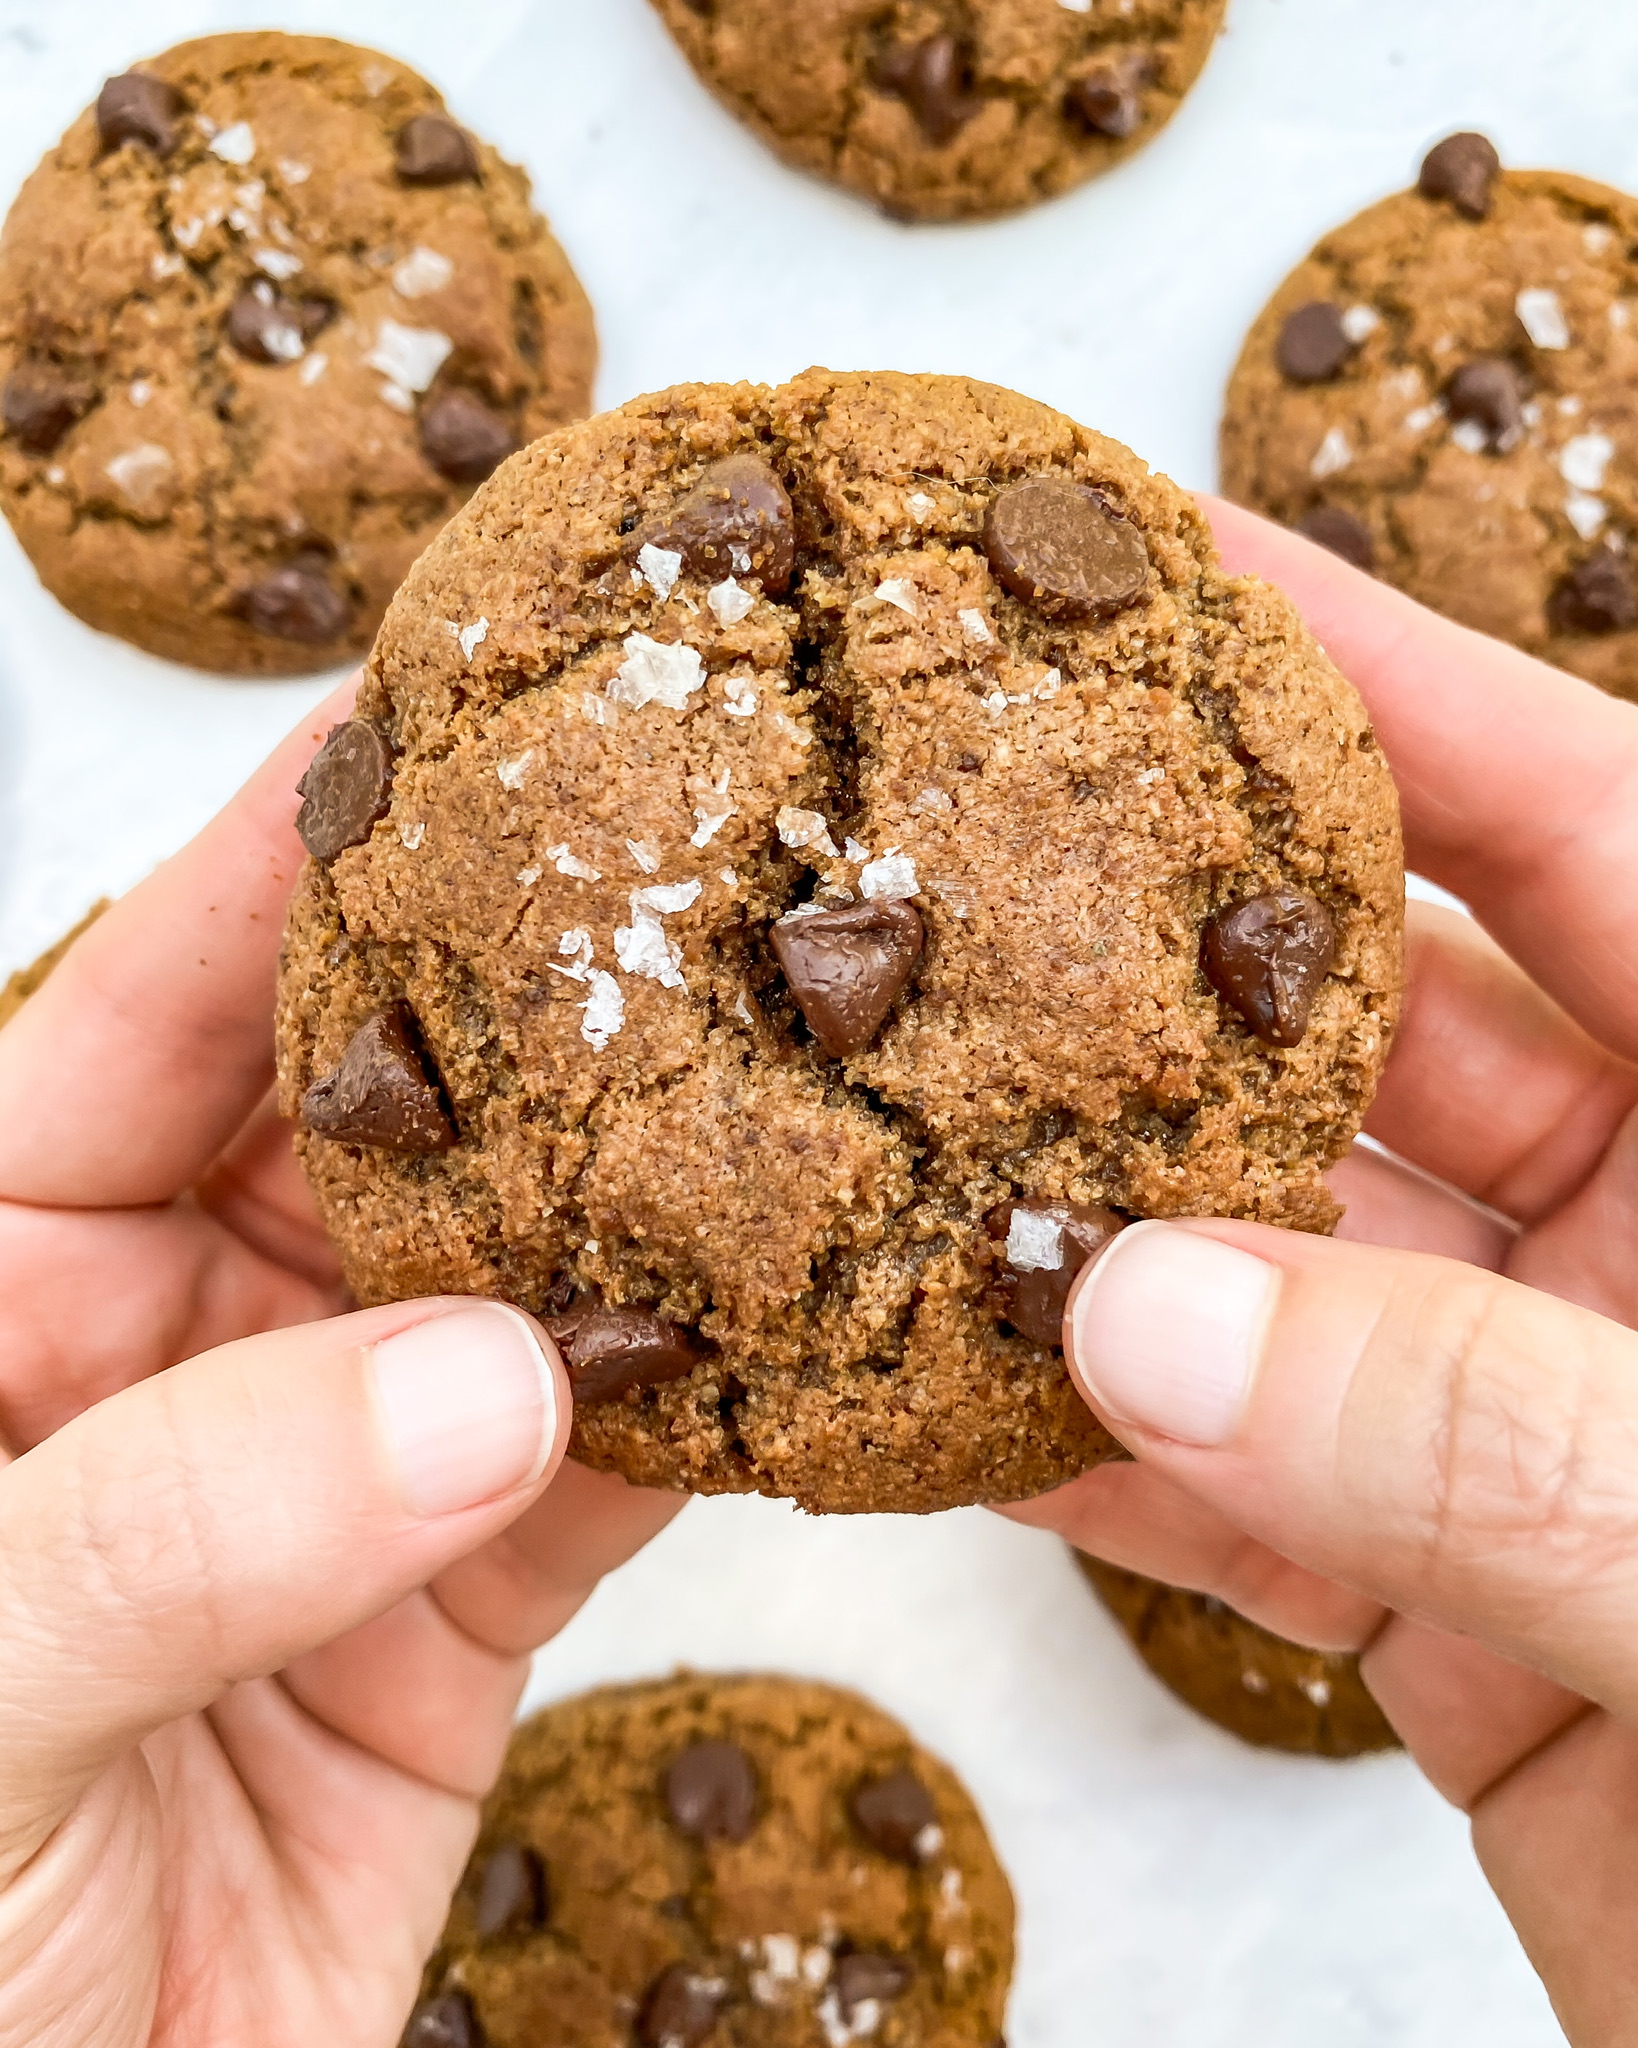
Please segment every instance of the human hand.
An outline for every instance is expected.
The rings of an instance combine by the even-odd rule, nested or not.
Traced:
[[[1152,1223],[1124,1233],[1076,1285],[1066,1319],[1067,1357],[1082,1391],[1139,1462],[1105,1467],[1014,1513],[1129,1568],[1217,1595],[1256,1621],[1319,1648],[1362,1649],[1365,1679],[1432,1783],[1471,1814],[1476,1852],[1577,2046],[1634,2040],[1638,2025],[1638,1324],[1638,710],[1429,614],[1296,537],[1223,504],[1211,517],[1228,566],[1278,582],[1364,697],[1402,793],[1410,865],[1468,901],[1477,918],[1411,905],[1407,1013],[1367,1127],[1401,1162],[1359,1148],[1330,1177],[1347,1210],[1337,1243],[1236,1222]]]
[[[206,832],[96,924],[0,1036],[0,2045],[20,2048],[385,2048],[396,2040],[498,1767],[532,1647],[562,1626],[601,1577],[664,1524],[679,1502],[562,1463],[571,1411],[562,1362],[529,1318],[497,1304],[428,1300],[351,1314],[288,1139],[270,1107],[273,991],[284,904],[302,852],[293,829],[296,778],[349,694],[308,719]]]

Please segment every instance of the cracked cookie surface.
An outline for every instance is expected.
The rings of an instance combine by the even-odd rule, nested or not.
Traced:
[[[1297,528],[1433,608],[1624,696],[1638,697],[1638,199],[1562,172],[1501,170],[1483,137],[1454,137],[1431,154],[1418,188],[1383,200],[1325,238],[1280,287],[1252,328],[1228,388],[1221,437],[1222,488],[1228,496]]]
[[[434,88],[393,59],[329,39],[246,32],[184,43],[110,83],[25,183],[0,237],[0,502],[47,588],[87,623],[176,661],[241,675],[296,673],[332,665],[367,650],[392,592],[421,548],[504,454],[588,409],[596,349],[589,306],[566,259],[531,206],[526,176],[450,121]]]
[[[1398,1739],[1362,1679],[1358,1655],[1317,1651],[1293,1643],[1244,1618],[1214,1598],[1155,1581],[1077,1552],[1076,1563],[1153,1674],[1190,1708],[1250,1745],[1338,1759],[1399,1747]]]
[[[882,2048],[995,2048],[1001,2034],[1013,1957],[1013,1897],[978,1814],[957,1778],[886,1715],[853,1693],[788,1677],[690,1675],[600,1690],[551,1707],[520,1726],[404,2040],[404,2048],[664,2048],[835,2048],[867,2040]]]
[[[280,1096],[352,1287],[364,1302],[437,1292],[501,1295],[549,1318],[577,1390],[574,1455],[647,1485],[783,1494],[816,1511],[916,1511],[1038,1494],[1115,1449],[1072,1388],[1059,1349],[1064,1295],[1078,1265],[1130,1217],[1223,1214],[1324,1231],[1338,1212],[1321,1176],[1358,1131],[1398,1012],[1403,889],[1396,795],[1360,704],[1277,591],[1222,573],[1196,505],[1118,445],[1019,395],[967,379],[811,372],[784,387],[693,386],[651,396],[542,441],[505,465],[419,562],[388,613],[357,708],[306,777],[309,861],[291,907],[279,1001]]]
[[[948,0],[812,0],[794,9],[783,0],[654,0],[655,7],[710,90],[786,161],[857,192],[904,219],[938,220],[980,217],[1019,209],[1078,185],[1144,145],[1172,117],[1209,55],[1227,0]]]

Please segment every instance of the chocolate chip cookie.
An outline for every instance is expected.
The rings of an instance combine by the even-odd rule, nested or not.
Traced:
[[[514,448],[588,409],[595,350],[590,310],[571,268],[530,204],[528,179],[451,119],[434,89],[402,65],[364,49],[317,38],[246,32],[186,43],[112,80],[25,184],[0,236],[0,501],[47,588],[87,623],[169,658],[240,675],[299,673],[332,665],[366,649],[408,564],[475,486]]]
[[[781,1676],[683,1677],[603,1689],[550,1708],[520,1727],[402,2045],[410,2048],[833,2048],[866,2040],[885,2048],[998,2048],[1014,1954],[1012,1893],[971,1800],[950,1769],[917,1747],[901,1726],[854,1694]]]
[[[1206,61],[1224,13],[1226,0],[885,0],[682,0],[653,2],[705,84],[784,160],[861,194],[904,220],[946,220],[1002,214],[1066,191],[1142,147],[1172,116]]]
[[[281,1098],[352,1287],[367,1302],[438,1291],[504,1296],[551,1321],[577,1393],[575,1455],[646,1485],[783,1494],[816,1511],[923,1510],[1037,1494],[1112,1451],[1066,1376],[1059,1349],[1065,1293],[1084,1260],[1131,1217],[1223,1214],[1324,1231],[1338,1213],[1321,1175],[1358,1129],[1398,1011],[1402,888],[1396,794],[1359,702],[1275,590],[1222,573],[1196,505],[1118,445],[1025,398],[969,379],[811,372],[782,388],[691,386],[651,396],[543,441],[504,467],[420,560],[389,612],[356,707],[306,772],[300,828],[312,853],[291,908],[280,1003]]]
[[[1308,1650],[1252,1623],[1214,1598],[1172,1587],[1075,1552],[1079,1567],[1156,1677],[1193,1710],[1253,1746],[1339,1759],[1399,1746],[1398,1739],[1361,1678],[1358,1656]]]
[[[39,989],[59,964],[73,945],[109,906],[109,899],[100,899],[82,920],[31,964],[11,974],[0,989],[0,1027],[7,1023]]]
[[[1487,139],[1469,133],[1448,138],[1426,158],[1416,189],[1384,200],[1323,240],[1281,287],[1252,329],[1229,387],[1222,431],[1222,481],[1226,494],[1296,528],[1443,613],[1549,660],[1617,694],[1638,698],[1638,199],[1565,173],[1504,171]]]

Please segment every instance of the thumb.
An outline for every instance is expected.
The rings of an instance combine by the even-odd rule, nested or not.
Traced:
[[[1403,1612],[1471,1637],[1620,1712],[1638,1708],[1638,1336],[1587,1310],[1455,1261],[1321,1239],[1248,1223],[1144,1223],[1123,1232],[1078,1282],[1066,1316],[1067,1362],[1088,1400],[1126,1445],[1276,1551]]]
[[[513,1520],[562,1457],[572,1407],[560,1359],[529,1317],[500,1303],[433,1299],[373,1310],[234,1342],[120,1392],[0,1471],[0,1883],[23,1864],[107,1763],[167,1722],[206,1705],[233,1683],[269,1672],[385,1610]]]

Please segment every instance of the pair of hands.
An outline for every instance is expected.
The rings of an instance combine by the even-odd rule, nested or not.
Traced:
[[[106,915],[0,1040],[0,2048],[201,2048],[324,2041],[390,2048],[503,1752],[529,1656],[680,1504],[562,1462],[571,1409],[560,1361],[526,1318],[494,1305],[433,1300],[345,1315],[337,1270],[270,1102],[269,1017],[284,903],[298,862],[293,784],[343,702],[333,699],[299,729],[203,835]],[[1365,1652],[1365,1676],[1431,1781],[1471,1813],[1479,1856],[1578,2045],[1628,2038],[1638,1984],[1638,1335],[1638,1281],[1629,1254],[1638,1199],[1637,712],[1419,610],[1292,536],[1220,506],[1213,517],[1228,564],[1282,583],[1367,700],[1402,789],[1412,864],[1469,900],[1482,925],[1419,909],[1412,919],[1409,1012],[1369,1126],[1408,1166],[1361,1149],[1333,1175],[1349,1213],[1336,1243],[1234,1223],[1153,1224],[1125,1233],[1071,1299],[1068,1358],[1079,1385],[1137,1455],[1010,1513],[1139,1570],[1211,1591],[1289,1637]]]

